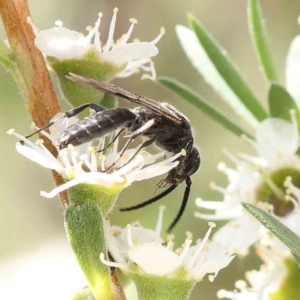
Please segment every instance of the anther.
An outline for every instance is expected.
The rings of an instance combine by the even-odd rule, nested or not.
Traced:
[[[15,131],[15,129],[9,129],[7,132],[7,134],[12,135]]]
[[[215,228],[216,226],[217,225],[213,222],[208,222],[208,224],[211,228]]]
[[[133,18],[132,17],[129,21],[134,24],[137,24],[138,23],[137,19]]]
[[[63,26],[63,22],[60,20],[56,20],[54,24],[59,27],[62,27]]]

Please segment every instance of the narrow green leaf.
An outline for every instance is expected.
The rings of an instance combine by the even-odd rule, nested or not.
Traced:
[[[287,227],[268,213],[257,207],[251,204],[247,203],[242,203],[243,207],[259,221],[268,229],[288,247],[292,252],[296,256],[300,257],[300,237],[293,232]]]
[[[294,257],[296,262],[298,266],[299,268],[300,266],[300,256],[299,256],[296,254],[292,252],[293,257]]]
[[[189,15],[188,19],[191,27],[194,31],[197,36],[200,43],[206,52],[211,61],[231,89],[250,112],[255,116],[257,120],[261,121],[267,118],[267,113],[240,74],[229,58],[224,54],[224,52],[214,39],[210,35],[199,22],[196,21],[193,16]]]
[[[220,74],[208,56],[205,50],[201,45],[194,31],[187,27],[180,25],[175,26],[177,36],[184,51],[192,64],[196,69],[202,76],[205,81],[220,95],[222,100],[226,102],[234,111],[237,115],[247,122],[251,127],[256,128],[259,122],[240,100]]]
[[[272,117],[279,118],[286,120],[290,122],[291,122],[291,110],[295,110],[296,114],[296,118],[298,121],[299,129],[300,127],[300,115],[298,107],[291,95],[287,92],[285,88],[278,84],[274,83],[273,83],[270,88],[268,97],[270,113]]]
[[[275,66],[274,66],[268,41],[267,34],[262,14],[260,5],[258,0],[249,0],[248,5],[248,19],[250,31],[252,35],[253,40],[257,55],[262,66],[262,68],[267,79],[272,82],[278,82],[278,75],[277,77]]]
[[[179,95],[196,107],[224,126],[227,129],[233,133],[239,136],[245,134],[250,137],[252,136],[249,134],[221,113],[200,96],[186,86],[179,82],[171,78],[164,77],[160,77],[158,80],[159,82]]]

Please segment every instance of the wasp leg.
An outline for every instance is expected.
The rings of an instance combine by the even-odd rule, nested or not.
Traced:
[[[87,108],[90,108],[96,111],[97,112],[103,111],[106,109],[102,106],[94,103],[87,103],[69,110],[64,113],[56,119],[39,129],[27,136],[25,137],[28,138],[29,138],[42,131],[49,128],[50,127],[55,124],[55,122],[61,119],[65,118],[69,118],[75,116]]]
[[[129,211],[138,209],[144,207],[153,203],[156,202],[164,197],[173,191],[178,185],[175,185],[171,186],[160,194],[148,200],[137,205],[125,208],[121,208],[120,211]]]
[[[142,143],[138,149],[134,154],[129,160],[129,161],[125,163],[122,167],[122,168],[124,167],[132,161],[142,149],[152,144],[156,139],[155,135],[154,137],[153,137],[146,141]]]
[[[108,145],[103,148],[98,150],[97,152],[99,153],[102,152],[108,148],[112,145],[113,145],[113,144],[124,130],[126,129],[124,128],[122,128],[113,139]]]
[[[186,188],[184,194],[183,200],[179,211],[176,217],[172,223],[169,227],[167,231],[169,233],[175,226],[178,222],[182,216],[186,207],[188,200],[190,192],[190,187],[191,189],[192,182],[190,178],[191,177],[187,177],[186,182]]]
[[[156,119],[151,119],[138,129],[131,134],[129,138],[120,152],[118,156],[112,165],[108,167],[105,171],[107,171],[111,169],[112,167],[116,165],[120,158],[121,158],[128,147],[129,145],[134,139],[143,134],[152,127],[153,127],[156,121],[154,120]]]

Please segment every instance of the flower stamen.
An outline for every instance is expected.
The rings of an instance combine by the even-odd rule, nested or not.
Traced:
[[[113,16],[111,22],[109,30],[108,38],[105,47],[104,45],[103,53],[105,53],[109,51],[113,43],[113,39],[115,28],[116,20],[117,16],[118,8],[114,8],[113,12]]]

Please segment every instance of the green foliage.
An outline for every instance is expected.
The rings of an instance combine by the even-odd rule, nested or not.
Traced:
[[[300,237],[293,232],[287,227],[268,213],[265,211],[249,203],[242,203],[243,207],[251,214],[268,229],[278,238],[291,250],[293,254],[297,256],[297,260],[300,256]]]
[[[106,93],[102,99],[99,104],[100,104],[107,109],[111,109],[117,107],[118,105],[118,99],[115,97],[111,95],[107,94]]]
[[[73,295],[72,300],[95,300],[95,298],[94,298],[92,290],[91,291],[90,287],[87,287],[83,289]]]
[[[268,295],[268,300],[286,300],[299,299],[300,290],[300,286],[298,283],[300,276],[300,270],[294,260],[290,259],[286,259],[285,262],[285,266],[287,270],[287,275],[286,277],[281,284],[277,291]]]
[[[190,294],[195,284],[195,281],[190,281],[184,280],[179,277],[173,278],[168,278],[164,276],[158,276],[145,274],[131,273],[131,276],[136,286],[138,295],[140,300],[182,300],[189,299]]]
[[[286,120],[291,123],[291,110],[294,110],[296,113],[296,118],[298,122],[298,126],[300,130],[300,115],[298,107],[292,97],[285,88],[278,84],[273,83],[270,88],[268,97],[270,113],[272,117],[279,118]]]
[[[237,69],[217,43],[199,22],[195,20],[193,16],[189,15],[188,19],[191,27],[194,31],[199,41],[199,42],[206,52],[209,58],[228,85],[247,109],[254,115],[259,122],[267,118],[267,114],[262,106],[247,84],[244,80],[241,75]]]
[[[116,66],[109,62],[99,60],[97,53],[93,49],[81,59],[74,59],[62,60],[52,57],[47,57],[48,63],[57,75],[62,93],[68,102],[74,107],[78,106],[87,102],[96,103],[101,103],[103,96],[103,94],[91,87],[82,85],[74,82],[67,78],[70,72],[76,74],[91,78],[100,81],[110,81],[118,73],[124,69]]]
[[[17,67],[14,59],[14,56],[11,50],[7,46],[4,42],[5,41],[0,40],[0,63],[7,69],[11,71],[15,71]]]
[[[72,204],[81,204],[85,202],[92,202],[97,204],[100,208],[102,212],[105,216],[111,211],[117,199],[119,194],[124,187],[125,183],[123,184],[119,184],[115,183],[110,186],[103,186],[92,184],[88,184],[79,184],[73,187],[68,190],[70,200]]]
[[[266,77],[270,82],[277,82],[278,80],[274,64],[273,63],[270,49],[269,45],[265,26],[260,7],[259,0],[248,0],[248,20],[250,31],[252,35],[253,41],[256,51],[258,57],[263,70]]]
[[[95,203],[91,202],[86,202],[79,205],[70,205],[67,209],[65,215],[65,225],[68,236],[74,252],[77,258],[77,260],[89,283],[94,295],[97,300],[101,299],[114,299],[110,280],[110,269],[106,265],[102,264],[99,258],[100,254],[103,253],[107,256],[107,251],[105,241],[105,234],[103,224],[103,217],[101,211]]]
[[[164,77],[160,77],[158,80],[159,82],[173,91],[182,97],[196,107],[208,115],[227,129],[233,133],[239,136],[245,134],[250,137],[252,136],[245,131],[236,124],[230,120],[205,100],[201,96],[197,94],[189,88],[181,83],[171,78]]]

